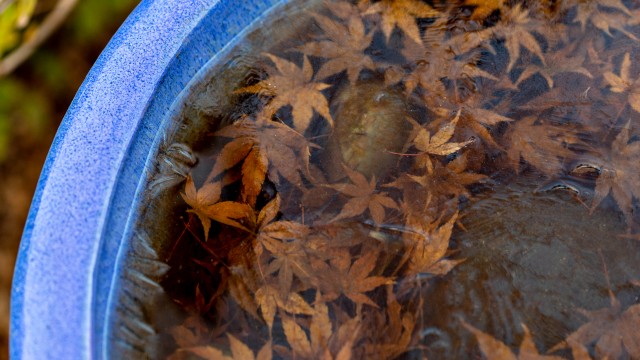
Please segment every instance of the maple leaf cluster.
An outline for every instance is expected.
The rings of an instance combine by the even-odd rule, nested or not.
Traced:
[[[451,240],[457,226],[464,230],[464,204],[489,183],[500,183],[517,176],[534,176],[549,180],[572,178],[592,189],[591,207],[614,206],[627,221],[627,236],[637,236],[640,193],[640,133],[640,69],[637,65],[640,4],[616,0],[516,1],[470,0],[450,2],[411,0],[327,1],[309,14],[309,32],[284,48],[272,47],[261,55],[261,78],[238,87],[233,93],[257,106],[250,109],[240,103],[232,123],[207,136],[217,150],[212,162],[203,161],[187,176],[181,196],[188,210],[179,246],[193,248],[170,253],[172,259],[186,256],[192,273],[172,272],[192,279],[183,282],[175,300],[196,315],[172,330],[178,348],[170,357],[268,359],[275,357],[312,359],[391,358],[420,349],[419,317],[429,279],[443,277],[465,259],[457,258]],[[549,351],[571,348],[574,358],[640,357],[639,339],[630,328],[639,325],[637,304],[624,309],[612,300],[612,309],[585,313],[590,321]],[[525,323],[523,340],[517,351],[464,322],[464,327],[476,336],[480,348],[488,358],[558,358],[540,354]],[[382,129],[393,136],[373,136]],[[391,109],[378,111],[381,102]]]

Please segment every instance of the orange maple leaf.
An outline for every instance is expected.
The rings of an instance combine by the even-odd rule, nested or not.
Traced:
[[[343,206],[341,212],[331,221],[336,221],[357,216],[364,213],[368,209],[372,219],[377,224],[381,224],[385,218],[385,208],[394,209],[398,209],[397,203],[387,195],[376,191],[377,186],[375,176],[369,181],[360,173],[345,166],[343,167],[352,184],[343,184],[326,185],[352,198]]]
[[[310,323],[308,327],[308,333],[292,318],[284,316],[282,320],[285,335],[292,351],[285,357],[292,358],[334,360],[347,360],[352,358],[352,350],[356,341],[359,336],[360,324],[357,318],[349,318],[345,321],[333,324],[329,315],[329,310],[327,305],[321,301],[322,296],[319,291],[316,295],[316,299]]]
[[[366,304],[378,308],[378,305],[369,298],[365,293],[385,284],[394,284],[394,279],[381,276],[369,276],[376,266],[376,261],[378,258],[378,250],[367,251],[363,255],[352,263],[351,256],[346,256],[338,259],[334,259],[331,266],[323,261],[312,259],[312,266],[316,269],[317,279],[313,280],[317,282],[317,286],[323,293],[323,301],[333,301],[342,294],[357,304]]]
[[[553,347],[550,351],[566,348],[571,348],[575,358],[584,359],[589,359],[589,352],[587,348],[594,344],[596,359],[621,359],[626,352],[631,359],[640,358],[640,334],[637,330],[640,326],[640,304],[633,305],[623,311],[621,304],[610,291],[611,307],[592,311],[580,309],[580,312],[590,320],[567,337],[563,342]]]
[[[612,28],[624,34],[630,38],[637,41],[637,37],[625,29],[627,19],[633,19],[633,15],[621,0],[608,0],[578,1],[567,1],[563,6],[567,8],[575,6],[576,11],[576,15],[573,22],[579,22],[584,33],[588,21],[596,28],[602,31],[609,36],[613,37],[610,31]],[[608,9],[614,9],[617,11],[613,12],[607,10],[603,10],[603,8]]]
[[[562,357],[549,355],[541,355],[536,348],[529,330],[523,323],[524,337],[520,346],[517,357],[508,346],[498,340],[463,321],[463,326],[473,333],[476,337],[480,348],[483,353],[488,359],[503,360],[559,360],[563,359]]]
[[[640,78],[633,80],[631,77],[630,72],[631,62],[629,53],[625,53],[621,66],[619,76],[610,71],[603,74],[606,81],[610,86],[611,91],[615,93],[628,93],[628,102],[636,112],[640,112]]]
[[[245,204],[229,201],[225,201],[219,202],[222,188],[220,183],[207,183],[197,191],[192,177],[188,175],[185,186],[185,192],[180,194],[185,202],[192,208],[187,211],[197,215],[203,226],[206,240],[208,236],[212,220],[247,231],[250,231],[238,221],[240,220],[250,218],[253,211],[251,207]]]
[[[226,355],[226,352],[219,349],[213,346],[200,346],[184,348],[175,353],[174,355],[178,355],[181,353],[185,353],[195,355],[204,360],[231,360],[235,359],[252,360],[272,360],[272,348],[271,341],[267,342],[255,355],[251,348],[231,334],[227,334],[229,341],[231,356]],[[176,356],[175,360],[183,358]],[[168,359],[173,360],[173,356]]]
[[[383,0],[373,3],[369,0],[365,0],[360,2],[370,4],[364,15],[373,14],[379,14],[381,17],[381,27],[387,41],[396,26],[417,43],[421,41],[419,29],[415,18],[431,18],[438,17],[442,14],[424,2],[416,0]]]
[[[605,153],[604,158],[599,160],[602,162],[600,169],[600,173],[596,181],[595,193],[592,206],[592,211],[596,208],[610,192],[625,216],[629,226],[632,222],[632,202],[633,198],[640,198],[640,165],[637,159],[640,157],[640,141],[628,142],[631,138],[630,121],[620,132],[611,145],[611,149]]]
[[[459,110],[455,115],[454,119],[444,125],[432,136],[426,129],[415,122],[411,121],[414,127],[414,136],[412,143],[419,152],[419,154],[424,163],[421,163],[422,167],[432,167],[429,155],[447,156],[453,154],[474,141],[475,140],[469,140],[462,142],[450,142],[455,132],[456,126],[460,118],[461,111]]]
[[[243,198],[248,199],[252,202],[260,191],[268,170],[273,171],[274,176],[269,178],[277,184],[280,178],[284,178],[292,184],[298,186],[302,183],[300,172],[306,172],[308,168],[308,162],[310,151],[310,147],[315,146],[308,141],[300,134],[282,123],[270,120],[270,116],[263,112],[257,115],[256,120],[246,117],[218,131],[213,135],[234,139],[223,147],[212,170],[208,176],[208,181],[212,180],[225,171],[243,162],[249,162],[243,165]]]
[[[424,221],[423,217],[408,216],[406,223],[407,230],[403,235],[403,240],[409,250],[408,250],[404,261],[409,261],[405,276],[412,276],[423,273],[430,273],[436,275],[445,275],[456,265],[464,260],[452,260],[444,259],[448,249],[452,230],[458,216],[457,211],[448,221],[436,229],[437,223],[429,223]]]
[[[304,133],[310,125],[314,109],[328,121],[333,126],[333,120],[330,113],[327,98],[320,92],[332,85],[313,81],[313,69],[308,58],[304,56],[302,69],[294,63],[270,54],[265,54],[274,63],[275,67],[268,70],[269,77],[254,85],[237,90],[237,92],[247,92],[267,95],[272,97],[267,106],[274,112],[287,105],[291,105],[294,127],[299,133]]]
[[[366,69],[375,70],[375,65],[372,60],[364,51],[370,46],[373,36],[372,32],[366,33],[364,24],[361,18],[356,16],[346,19],[347,23],[346,25],[337,22],[326,16],[315,14],[314,18],[316,22],[322,29],[327,39],[318,41],[308,42],[301,46],[300,49],[303,53],[329,59],[326,63],[323,64],[316,75],[317,79],[323,79],[346,70],[350,83],[355,84],[362,69]]]
[[[514,169],[519,172],[521,158],[546,175],[553,176],[559,174],[563,168],[562,161],[558,158],[568,158],[573,154],[562,142],[558,137],[563,133],[562,129],[544,124],[536,124],[537,120],[535,117],[527,117],[516,122],[511,129],[509,134],[510,144],[507,154]]]

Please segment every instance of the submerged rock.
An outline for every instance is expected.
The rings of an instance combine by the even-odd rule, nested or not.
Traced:
[[[368,178],[374,175],[379,178],[384,176],[388,171],[397,162],[399,157],[389,152],[401,152],[409,134],[411,124],[406,120],[408,103],[400,92],[388,88],[381,81],[365,81],[353,86],[349,86],[342,90],[334,100],[332,105],[335,122],[335,128],[324,159],[326,171],[331,179],[335,180],[345,176],[340,164],[341,162],[363,174]]]
[[[477,195],[479,199],[461,213],[461,220],[467,230],[454,233],[452,239],[459,251],[458,257],[468,259],[445,277],[435,280],[426,297],[422,340],[429,348],[429,359],[454,359],[481,358],[474,335],[462,326],[462,320],[517,349],[523,337],[522,323],[529,328],[541,354],[559,342],[587,321],[578,309],[594,310],[611,306],[605,269],[606,264],[613,291],[625,307],[637,300],[640,290],[629,286],[629,281],[640,277],[640,245],[637,241],[618,237],[625,229],[625,223],[616,211],[597,211],[591,215],[586,207],[564,191],[536,192],[532,185],[507,185],[488,194]]]

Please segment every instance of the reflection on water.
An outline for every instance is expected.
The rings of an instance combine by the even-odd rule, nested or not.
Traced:
[[[640,267],[638,202],[640,195],[640,68],[637,64],[640,4],[634,1],[423,1],[419,0],[341,1],[296,2],[305,6],[248,36],[235,52],[213,66],[204,82],[193,86],[176,131],[166,136],[149,192],[151,204],[141,222],[159,258],[171,267],[160,281],[167,296],[160,315],[151,306],[139,305],[152,324],[141,328],[161,340],[156,353],[173,358],[269,355],[279,358],[393,358],[475,359],[511,352],[523,358],[526,351],[568,358],[640,358],[639,339],[633,330],[640,325]]]

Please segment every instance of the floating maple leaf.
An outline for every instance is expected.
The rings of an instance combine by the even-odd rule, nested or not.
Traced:
[[[625,353],[632,359],[640,358],[640,333],[637,331],[640,325],[640,304],[633,305],[623,311],[621,304],[610,291],[611,307],[592,311],[580,309],[580,312],[590,320],[567,337],[563,342],[553,347],[550,351],[566,348],[571,348],[575,358],[580,358],[575,354],[581,354],[588,359],[588,347],[595,344],[595,354],[597,359],[621,359]]]
[[[188,211],[197,215],[203,226],[206,240],[208,236],[211,223],[211,219],[227,225],[249,231],[238,220],[245,219],[253,213],[252,208],[248,205],[231,201],[227,201],[219,202],[221,193],[221,183],[207,183],[197,191],[192,177],[188,175],[185,187],[185,193],[180,194],[185,202],[192,207]]]
[[[603,74],[606,81],[611,87],[611,91],[615,93],[628,93],[628,102],[635,111],[640,112],[640,78],[632,81],[630,73],[631,62],[629,53],[626,53],[623,59],[620,70],[620,77],[612,72],[607,72]]]
[[[562,50],[558,51],[546,55],[545,60],[545,65],[541,66],[533,63],[528,64],[520,75],[515,84],[517,86],[535,74],[540,74],[547,82],[549,88],[554,88],[554,82],[553,77],[561,73],[571,72],[581,74],[591,79],[593,76],[587,69],[583,67],[584,60],[584,56],[580,56],[570,57],[568,53],[572,50],[570,47],[566,47]]]
[[[447,44],[444,38],[445,31],[443,27],[447,26],[446,19],[438,20],[425,31],[424,41],[416,43],[411,39],[405,39],[402,54],[410,64],[414,65],[413,71],[404,77],[404,81],[406,94],[411,94],[419,86],[428,92],[427,96],[442,97],[446,95],[442,79],[453,81],[455,85],[458,80],[466,80],[478,77],[497,80],[493,75],[481,69],[478,65],[479,53],[470,54],[464,57],[458,56]]]
[[[369,181],[360,173],[345,166],[343,166],[346,173],[353,184],[336,184],[328,186],[352,198],[343,206],[341,212],[331,221],[334,221],[357,216],[364,213],[368,209],[372,219],[376,224],[380,224],[384,221],[385,215],[385,207],[391,209],[398,209],[396,202],[388,196],[376,191],[376,181],[375,176]]]
[[[290,221],[273,221],[278,212],[280,205],[280,198],[278,194],[275,199],[270,202],[260,211],[256,223],[257,245],[256,254],[261,255],[263,247],[272,256],[263,272],[267,275],[277,273],[279,286],[281,293],[286,294],[290,292],[294,274],[301,280],[309,278],[313,272],[310,266],[304,241],[309,231],[305,225]]]
[[[519,172],[521,158],[545,174],[551,176],[559,174],[563,168],[562,163],[559,158],[566,158],[571,156],[572,154],[558,138],[563,132],[561,129],[545,124],[537,124],[537,119],[534,117],[527,117],[515,123],[512,127],[509,134],[510,144],[507,154],[514,169]]]
[[[192,315],[186,319],[182,324],[171,329],[171,334],[174,340],[180,348],[193,348],[206,344],[209,339],[209,329],[203,318],[196,315]]]
[[[264,285],[255,292],[255,299],[261,311],[262,315],[270,330],[272,329],[277,309],[280,309],[290,314],[299,315],[312,315],[314,312],[310,305],[296,292],[282,293],[275,288],[269,285]]]
[[[403,234],[403,240],[408,248],[406,259],[408,265],[405,276],[413,276],[423,273],[428,273],[436,275],[446,275],[452,268],[463,260],[448,260],[444,258],[448,249],[453,226],[457,219],[457,212],[446,222],[437,228],[437,223],[429,223],[420,217],[412,216],[408,216],[405,225],[408,230]]]
[[[523,323],[524,337],[520,346],[517,357],[508,346],[498,340],[463,321],[463,326],[473,333],[476,337],[480,348],[483,353],[488,359],[503,360],[559,360],[563,359],[562,357],[547,355],[541,355],[536,348],[529,330]]]
[[[473,142],[473,140],[469,140],[462,142],[449,142],[454,134],[457,122],[460,118],[461,111],[459,110],[453,120],[441,127],[433,136],[424,128],[413,121],[414,131],[414,136],[412,143],[420,153],[419,154],[423,162],[420,164],[424,167],[431,167],[431,161],[428,155],[446,156],[454,153]]]
[[[255,203],[255,197],[259,192],[266,176],[266,170],[270,168],[275,176],[270,179],[278,184],[280,176],[294,185],[301,185],[300,171],[304,171],[308,168],[309,148],[313,145],[297,132],[282,123],[273,121],[264,113],[259,113],[255,120],[247,117],[218,131],[213,135],[234,139],[223,147],[207,180],[212,180],[224,171],[236,166],[243,161],[248,162],[247,166],[243,165],[243,197],[252,200],[248,203]]]
[[[375,341],[375,342],[365,344],[365,350],[367,358],[386,359],[395,359],[409,350],[413,337],[416,323],[415,316],[410,309],[403,308],[397,300],[392,286],[387,285],[387,293],[386,306],[384,311],[378,311],[368,317],[372,323],[363,329],[367,337]]]
[[[482,20],[486,18],[494,12],[502,10],[504,7],[504,0],[465,0],[464,3],[465,6],[473,6],[474,9],[470,19],[477,20]]]
[[[200,346],[180,349],[176,354],[185,353],[195,355],[205,360],[231,360],[235,359],[252,360],[272,360],[272,348],[270,340],[263,346],[255,356],[254,353],[247,345],[239,340],[231,334],[227,334],[229,341],[231,353],[231,356],[226,355],[224,351],[212,346]]]
[[[538,42],[531,32],[536,31],[541,31],[538,22],[529,16],[529,11],[522,8],[520,4],[517,5],[505,12],[500,21],[492,30],[496,37],[505,39],[505,45],[509,54],[509,62],[507,66],[507,71],[510,71],[517,60],[520,56],[520,50],[522,46],[538,57],[544,63],[545,59],[541,48]]]
[[[265,54],[276,65],[275,69],[268,69],[269,77],[254,85],[240,89],[236,92],[247,92],[268,95],[272,98],[268,105],[273,112],[287,105],[291,105],[294,127],[299,133],[304,133],[309,126],[313,117],[313,109],[321,115],[332,125],[333,121],[330,113],[327,98],[320,92],[332,85],[313,81],[313,70],[308,58],[304,56],[302,69],[288,60],[269,54]]]
[[[516,4],[515,6],[504,11],[499,22],[493,27],[473,32],[469,32],[458,35],[451,39],[452,47],[462,52],[466,52],[479,46],[485,46],[492,39],[504,39],[506,48],[509,55],[509,62],[507,66],[507,73],[511,70],[521,55],[519,50],[524,47],[539,58],[544,63],[545,59],[540,45],[532,33],[550,31],[539,25],[539,21],[529,15],[529,10],[524,9],[520,4]],[[495,47],[495,43],[490,44]]]
[[[640,198],[640,166],[638,160],[640,156],[640,141],[628,142],[631,138],[630,123],[628,123],[620,132],[612,143],[610,151],[606,152],[604,159],[601,159],[602,163],[600,173],[596,181],[595,195],[593,200],[592,211],[596,208],[607,195],[611,193],[614,199],[626,217],[629,226],[632,222],[632,201],[633,197]]]
[[[576,10],[576,15],[573,22],[580,22],[582,31],[585,31],[586,25],[589,21],[595,27],[612,37],[610,30],[612,28],[624,34],[632,39],[637,40],[637,37],[625,29],[626,20],[632,17],[632,13],[628,9],[621,0],[599,0],[587,1],[574,0],[567,1],[562,5],[566,8],[575,6]],[[618,12],[603,11],[603,8],[608,9],[614,9]]]
[[[348,23],[344,25],[320,14],[316,14],[314,17],[316,21],[322,29],[328,39],[319,41],[307,42],[299,48],[303,53],[329,59],[326,63],[323,64],[316,75],[317,79],[323,79],[332,75],[346,70],[350,83],[355,84],[362,69],[367,69],[374,70],[375,66],[372,59],[365,53],[365,49],[369,47],[374,33],[365,33],[365,27],[361,17],[354,17],[347,19]]]
[[[411,187],[407,188],[404,182],[409,181],[419,184],[425,190],[439,203],[443,203],[450,199],[456,199],[462,195],[469,197],[471,196],[466,187],[470,185],[474,184],[487,178],[485,175],[467,171],[467,157],[463,154],[444,165],[439,162],[431,162],[423,175],[417,175],[405,174],[390,185],[401,188],[406,188],[405,192],[409,192],[408,196],[416,197],[412,193]]]
[[[345,321],[334,326],[329,316],[329,310],[326,304],[321,301],[321,295],[318,291],[310,324],[308,333],[292,318],[285,316],[282,321],[284,331],[287,341],[291,348],[291,353],[287,354],[287,358],[315,359],[332,360],[347,360],[352,358],[352,352],[355,342],[358,338],[360,325],[357,318],[352,318]]]
[[[360,3],[369,3],[370,5],[364,14],[380,14],[381,18],[381,27],[387,41],[396,26],[417,43],[421,41],[419,29],[415,18],[431,18],[438,17],[442,14],[430,6],[426,3],[418,0],[383,0],[373,3],[369,0],[364,0]]]
[[[345,256],[331,262],[333,266],[329,266],[325,261],[312,260],[312,266],[316,269],[317,279],[317,287],[323,292],[323,301],[333,301],[342,294],[357,304],[366,304],[378,308],[378,305],[371,300],[365,293],[375,289],[381,285],[390,284],[394,282],[391,278],[380,276],[370,276],[370,273],[375,269],[379,253],[378,251],[366,251],[363,255],[352,263],[351,256]]]
[[[488,144],[496,148],[501,148],[494,140],[488,129],[502,122],[510,122],[514,119],[504,115],[508,110],[506,109],[509,104],[509,98],[502,99],[498,104],[491,104],[492,97],[485,94],[481,91],[475,91],[471,94],[462,100],[457,97],[440,99],[430,99],[423,97],[424,100],[436,114],[440,115],[439,118],[432,122],[429,126],[435,126],[440,124],[447,118],[445,115],[450,114],[453,109],[457,109],[459,118],[458,128],[467,129]]]

